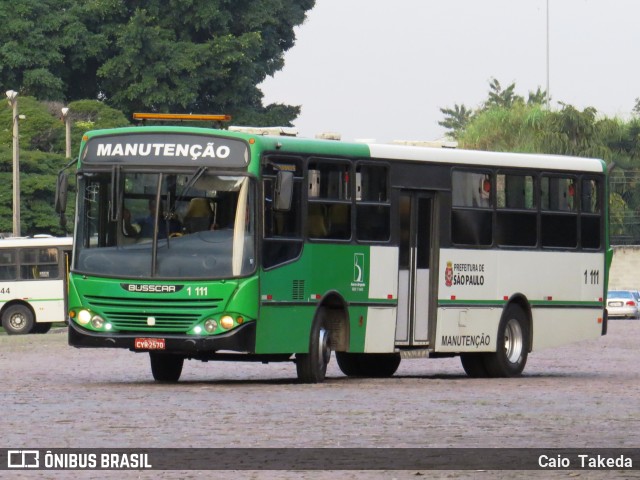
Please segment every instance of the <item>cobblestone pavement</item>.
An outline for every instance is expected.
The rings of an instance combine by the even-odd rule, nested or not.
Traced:
[[[523,376],[515,379],[467,379],[457,358],[404,360],[393,379],[351,379],[343,376],[332,359],[326,383],[315,385],[295,384],[295,365],[186,361],[181,381],[173,385],[153,383],[147,355],[120,350],[75,349],[66,345],[66,329],[57,329],[45,335],[13,336],[0,335],[0,373],[2,397],[0,428],[3,448],[282,447],[484,447],[597,448],[640,447],[640,321],[611,321],[608,336],[567,346],[532,353]],[[640,478],[640,472],[558,471],[262,471],[28,472],[11,478],[111,478],[332,479],[412,479],[423,477],[453,479],[488,478]]]

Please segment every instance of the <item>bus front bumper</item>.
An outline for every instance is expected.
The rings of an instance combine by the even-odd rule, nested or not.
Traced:
[[[98,333],[84,329],[71,321],[68,328],[68,341],[69,345],[80,348],[121,348],[139,352],[151,351],[148,349],[136,348],[136,339],[160,339],[164,340],[163,352],[179,354],[196,357],[221,351],[250,352],[255,352],[255,322],[246,323],[224,334],[213,336],[193,336],[169,334],[165,335],[151,332],[141,332],[136,334],[128,333]]]

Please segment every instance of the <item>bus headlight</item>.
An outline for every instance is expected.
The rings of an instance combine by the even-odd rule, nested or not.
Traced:
[[[91,319],[92,315],[91,314],[88,310],[82,310],[78,311],[77,320],[81,325],[85,325],[88,324]]]
[[[232,317],[228,315],[224,315],[220,320],[220,324],[223,328],[228,330],[232,328],[234,324],[234,321]]]
[[[92,317],[91,322],[92,327],[96,329],[100,329],[104,326],[104,322],[105,323],[103,318],[97,315],[96,315]]]
[[[216,330],[218,325],[215,319],[209,319],[204,323],[204,327],[207,333],[211,333],[215,331]]]

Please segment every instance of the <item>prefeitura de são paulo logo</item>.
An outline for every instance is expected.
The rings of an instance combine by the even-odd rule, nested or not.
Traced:
[[[453,282],[453,265],[451,261],[448,261],[447,264],[445,271],[445,284],[447,287],[451,287]]]

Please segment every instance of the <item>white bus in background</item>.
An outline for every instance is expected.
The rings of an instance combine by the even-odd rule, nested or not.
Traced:
[[[55,237],[42,235],[37,237],[0,239],[0,317],[2,325],[7,334],[47,333],[50,329],[53,322],[65,322],[65,308],[67,292],[67,281],[68,261],[72,247],[72,237]]]

